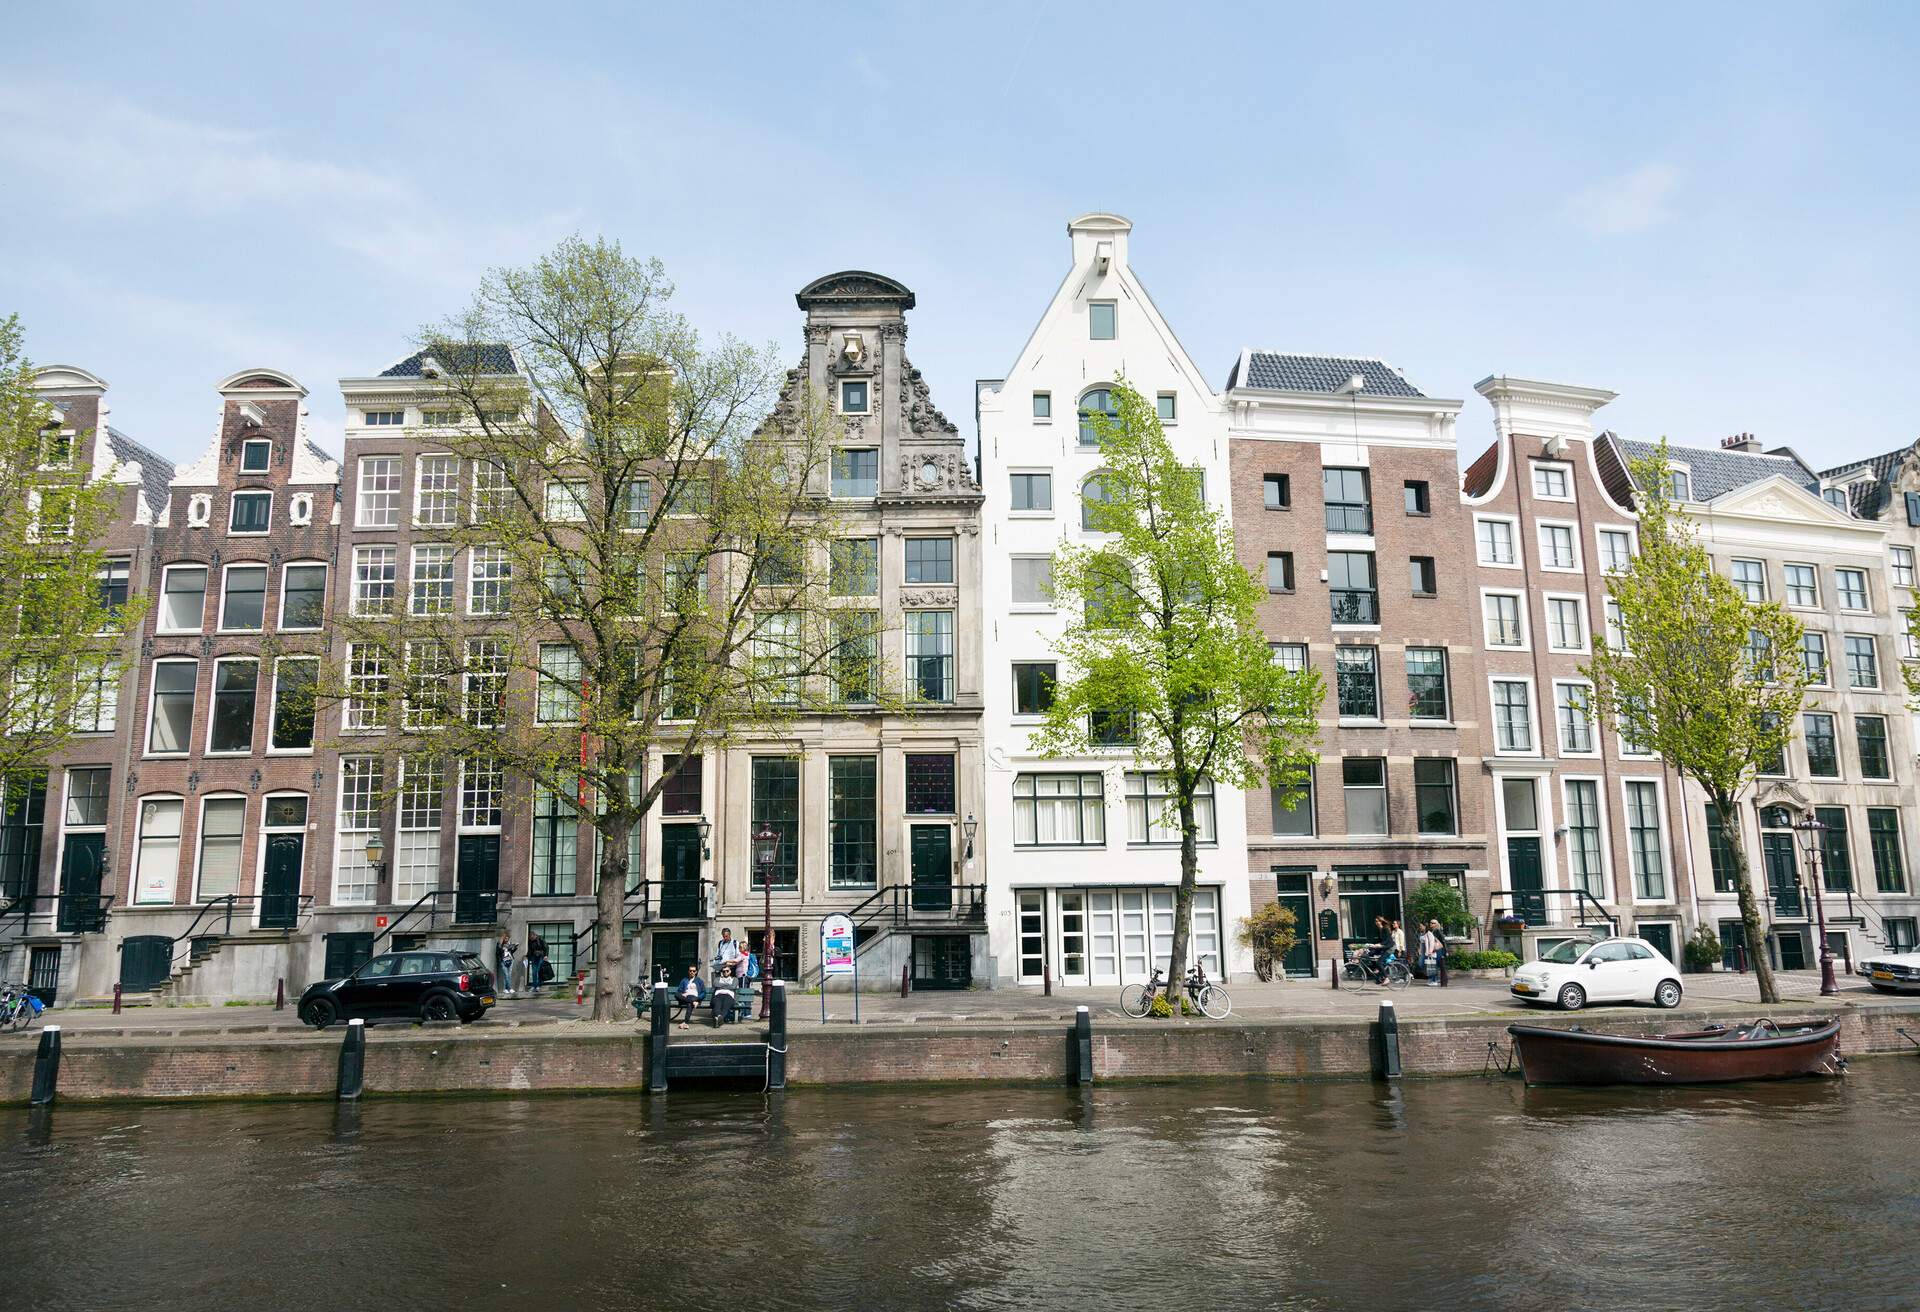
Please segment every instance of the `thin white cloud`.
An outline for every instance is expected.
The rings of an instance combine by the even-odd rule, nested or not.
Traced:
[[[1595,236],[1620,236],[1645,231],[1670,220],[1674,215],[1669,203],[1681,180],[1679,168],[1667,163],[1649,163],[1620,175],[1598,181],[1573,196],[1564,206],[1563,216]]]
[[[160,115],[122,98],[77,92],[72,86],[15,83],[0,92],[0,173],[40,175],[49,184],[40,192],[42,204],[118,218],[169,211],[198,216],[274,213],[276,222],[304,226],[329,243],[386,270],[424,282],[470,287],[481,265],[519,258],[572,229],[578,216],[554,211],[516,221],[481,218],[481,209],[443,210],[406,178],[279,149],[266,134]]]

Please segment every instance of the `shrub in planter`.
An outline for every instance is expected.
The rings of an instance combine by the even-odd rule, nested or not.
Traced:
[[[1419,887],[1407,900],[1406,908],[1409,925],[1422,928],[1436,918],[1449,933],[1464,934],[1471,930],[1472,920],[1463,896],[1453,885],[1432,878]]]
[[[1723,948],[1717,933],[1712,926],[1702,924],[1695,935],[1688,939],[1684,945],[1683,954],[1687,968],[1697,972],[1709,971],[1723,960]]]
[[[1470,951],[1451,951],[1446,958],[1449,971],[1490,970],[1505,970],[1520,965],[1520,959],[1513,953],[1500,950]]]
[[[1236,936],[1238,944],[1252,949],[1256,975],[1262,982],[1271,981],[1275,972],[1275,967],[1298,943],[1296,918],[1291,910],[1276,902],[1261,907],[1240,921]]]

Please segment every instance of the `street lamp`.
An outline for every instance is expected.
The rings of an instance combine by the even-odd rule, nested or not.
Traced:
[[[762,1003],[761,1018],[770,1016],[770,993],[774,954],[774,945],[771,920],[771,886],[774,866],[779,856],[780,836],[768,822],[763,822],[761,828],[752,835],[754,868],[759,872],[763,886],[764,915],[762,960]]]
[[[697,822],[697,828],[702,848],[703,860],[710,860],[712,855],[709,840],[712,827],[711,822],[702,815]]]
[[[1816,914],[1821,974],[1821,996],[1830,996],[1838,992],[1833,965],[1833,954],[1827,938],[1819,863],[1822,836],[1827,828],[1810,809],[1792,827],[1799,836],[1803,852],[1806,856]]]
[[[971,861],[974,857],[974,841],[978,826],[978,822],[970,811],[962,825],[965,841],[965,852],[964,859]]]
[[[384,874],[386,850],[381,835],[376,832],[368,837],[365,844],[365,856],[375,875],[376,881]]]

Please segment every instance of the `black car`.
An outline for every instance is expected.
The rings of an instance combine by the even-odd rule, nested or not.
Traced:
[[[478,956],[466,951],[410,950],[386,953],[373,957],[344,978],[316,982],[303,992],[296,1012],[302,1021],[319,1029],[346,1018],[382,1019],[391,1018],[474,1021],[495,1003],[494,978]]]

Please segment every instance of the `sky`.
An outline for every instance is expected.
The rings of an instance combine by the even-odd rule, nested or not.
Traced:
[[[569,233],[602,234],[665,264],[695,325],[801,355],[797,289],[840,268],[873,269],[915,290],[908,347],[940,406],[971,435],[973,380],[1004,374],[1066,271],[1068,219],[1101,209],[1133,219],[1133,267],[1216,387],[1243,346],[1386,358],[1429,396],[1467,399],[1459,434],[1469,457],[1492,436],[1473,383],[1496,372],[1617,390],[1599,420],[1625,435],[1704,445],[1743,430],[1827,466],[1920,440],[1920,424],[1900,400],[1920,358],[1920,78],[1920,5],[1324,6],[1099,3],[502,5],[34,5],[11,14],[0,91],[0,314],[20,313],[35,360],[82,365],[108,379],[113,425],[177,460],[199,455],[215,431],[218,380],[247,366],[284,368],[309,387],[315,437],[340,451],[340,377],[371,374],[406,354],[421,325],[461,309],[488,268],[529,263]]]

